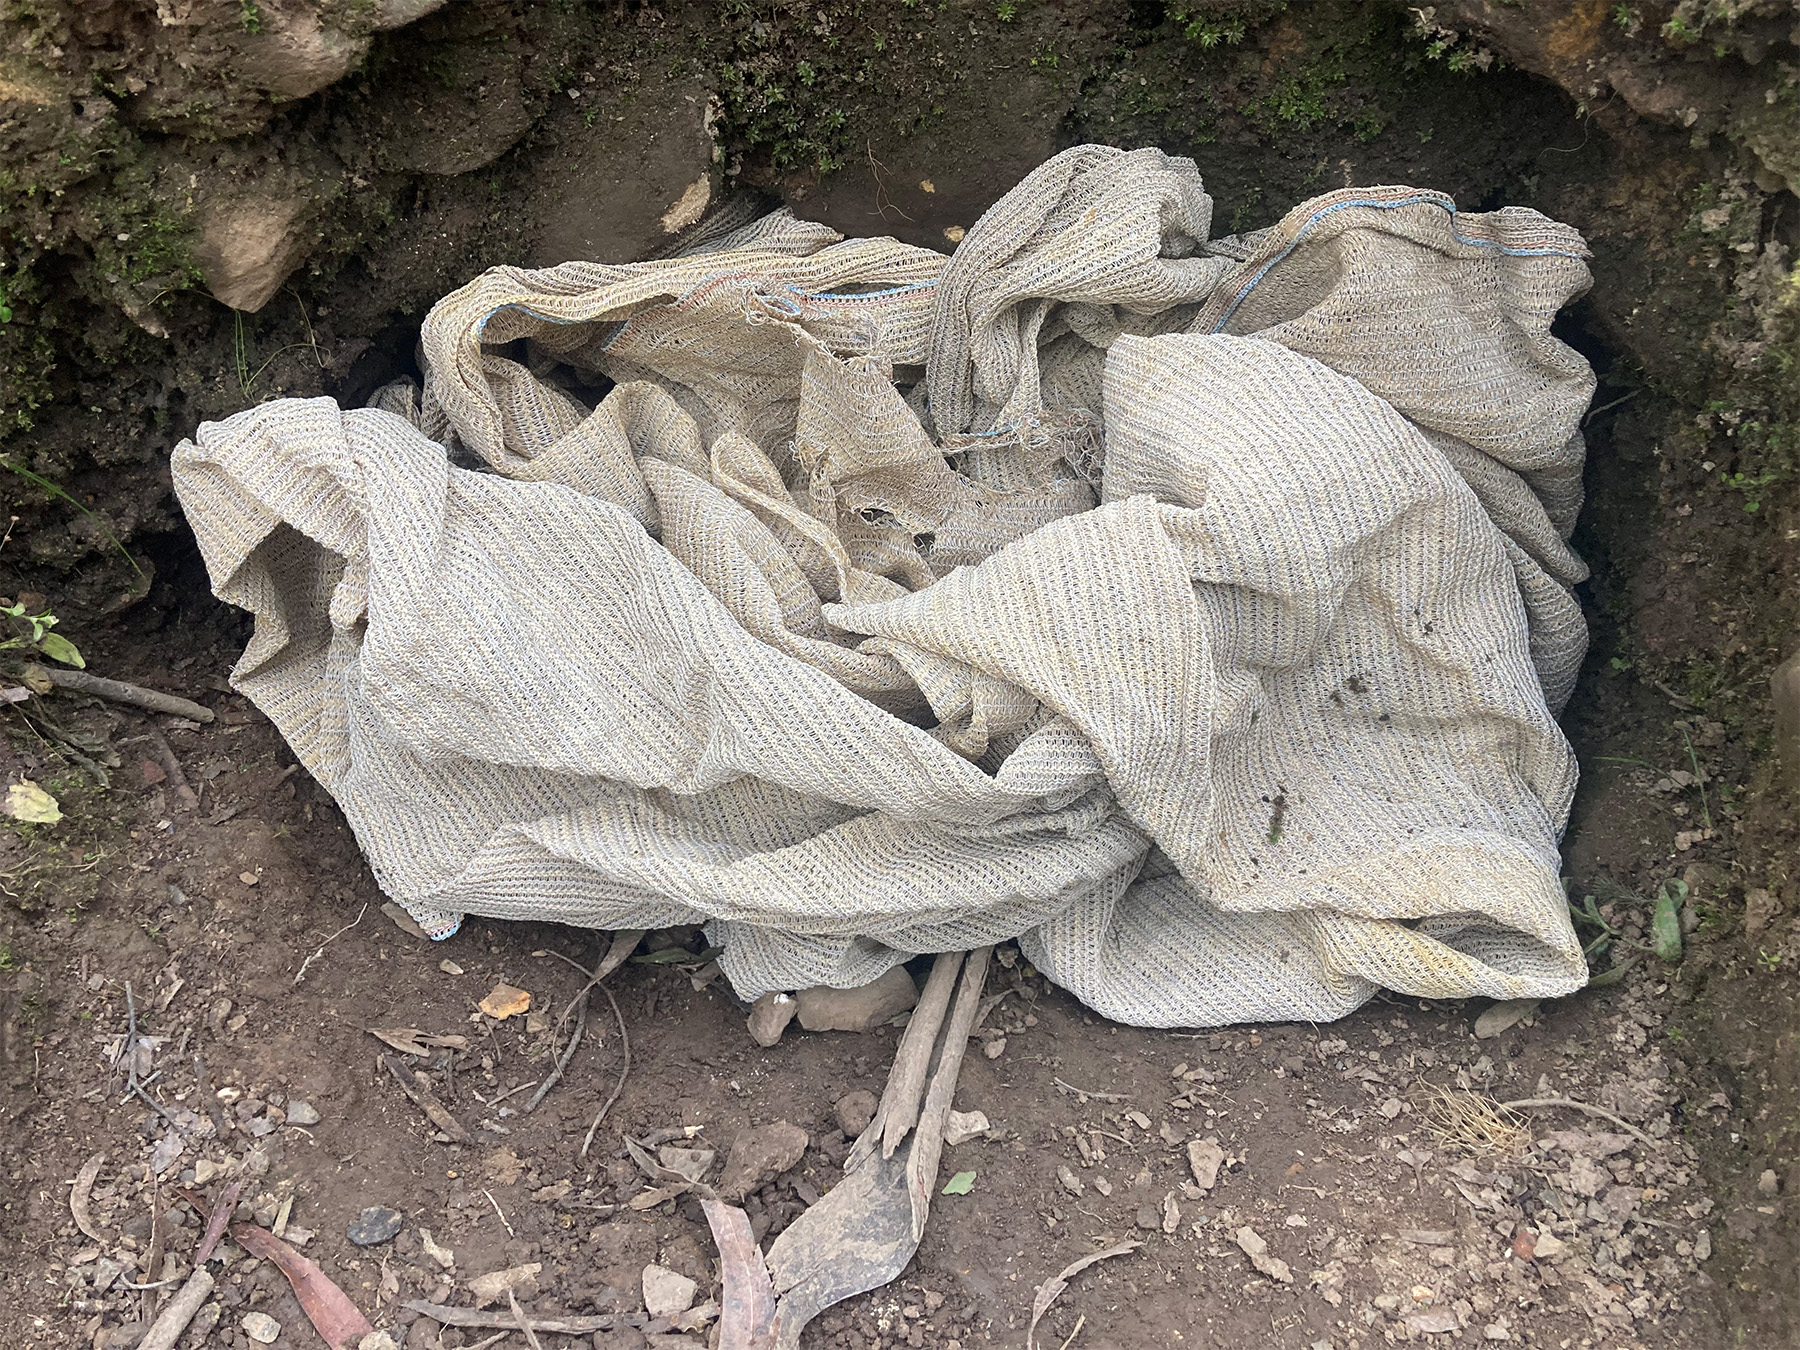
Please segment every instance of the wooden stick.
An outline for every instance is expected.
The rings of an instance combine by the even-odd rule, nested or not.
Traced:
[[[1649,1146],[1654,1147],[1656,1142],[1642,1131],[1617,1115],[1602,1108],[1569,1098],[1534,1098],[1517,1100],[1500,1104],[1501,1109],[1519,1111],[1534,1109],[1566,1108],[1586,1113],[1612,1123]]]
[[[938,955],[921,997],[903,1034],[883,1100],[882,1157],[891,1157],[902,1140],[917,1122],[933,1043],[947,1009],[963,959],[961,952]]]
[[[25,671],[27,678],[39,675],[56,687],[165,714],[178,716],[204,724],[213,722],[215,714],[209,709],[190,700],[121,681],[100,677],[85,671],[56,666],[34,666]]]
[[[907,1165],[908,1184],[913,1196],[913,1235],[915,1242],[921,1239],[943,1147],[943,1135],[970,1033],[975,1022],[992,950],[990,945],[969,953],[954,1008],[949,1018],[936,1067],[932,1076]]]
[[[510,1309],[518,1326],[523,1332],[532,1350],[543,1350],[530,1322],[525,1315],[513,1289],[509,1285],[506,1291]]]
[[[183,1286],[173,1297],[139,1343],[139,1350],[172,1350],[180,1336],[212,1293],[215,1282],[213,1276],[203,1267],[196,1267]]]
[[[600,1125],[621,1094],[629,1075],[631,1064],[630,1044],[623,1015],[610,989],[602,983],[599,987],[613,1009],[620,1033],[623,1058],[620,1074],[611,1094],[602,1105],[595,1117],[584,1139],[579,1156],[585,1158]]]
[[[399,1067],[392,1056],[384,1055],[381,1059],[406,1094],[438,1128],[455,1142],[466,1142],[469,1137],[468,1132],[433,1096],[408,1081],[406,1073]]]
[[[630,1313],[559,1318],[527,1317],[533,1331],[568,1335],[581,1335],[624,1327],[641,1327],[649,1323],[648,1315],[641,1313]],[[415,1300],[401,1305],[444,1325],[477,1330],[496,1329],[516,1331],[521,1329],[520,1323],[510,1315],[501,1316]]]

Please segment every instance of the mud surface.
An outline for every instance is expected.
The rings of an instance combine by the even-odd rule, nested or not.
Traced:
[[[1480,1008],[1381,1000],[1338,1025],[1237,1028],[1185,1038],[1100,1023],[1016,962],[993,976],[994,1009],[957,1101],[995,1126],[946,1158],[976,1176],[968,1195],[938,1197],[921,1254],[897,1286],[822,1317],[808,1345],[1022,1345],[1036,1287],[1077,1257],[1132,1237],[1145,1246],[1078,1275],[1038,1330],[1048,1345],[1474,1343],[1706,1346],[1798,1344],[1791,1190],[1800,1184],[1794,972],[1800,956],[1791,773],[1777,758],[1771,672],[1795,650],[1800,428],[1795,117],[1800,100],[1794,5],[1440,4],[1426,16],[1397,6],[1221,4],[582,5],[220,4],[10,6],[0,16],[0,453],[14,526],[0,548],[0,590],[53,607],[97,671],[202,699],[220,718],[203,729],[59,697],[55,714],[93,755],[117,752],[109,788],[8,704],[7,772],[55,792],[66,819],[0,834],[0,1344],[126,1346],[146,1311],[151,1159],[179,1139],[178,1168],[247,1172],[248,1219],[286,1198],[309,1253],[383,1326],[406,1299],[450,1298],[486,1271],[539,1262],[537,1309],[637,1308],[642,1267],[660,1261],[716,1293],[711,1244],[691,1201],[631,1210],[645,1184],[617,1137],[687,1127],[722,1155],[746,1126],[785,1119],[808,1131],[807,1156],[749,1205],[764,1237],[828,1186],[843,1151],[833,1103],[883,1080],[896,1032],[803,1034],[758,1050],[727,990],[675,964],[628,964],[612,981],[633,1049],[624,1091],[587,1159],[580,1140],[623,1066],[619,1036],[599,1002],[564,1080],[529,1117],[515,1111],[566,1039],[554,1018],[580,982],[547,948],[592,966],[604,939],[570,930],[481,925],[433,947],[396,929],[336,810],[224,678],[247,632],[212,601],[167,484],[167,452],[200,421],[282,393],[360,399],[411,364],[418,322],[431,302],[490,265],[639,256],[673,239],[662,222],[699,180],[710,205],[755,190],[853,233],[889,233],[938,247],[1047,153],[1081,140],[1160,145],[1201,164],[1223,229],[1262,226],[1318,190],[1393,180],[1446,189],[1468,210],[1526,204],[1577,225],[1593,246],[1596,287],[1562,326],[1600,371],[1581,531],[1594,649],[1566,721],[1585,774],[1565,848],[1570,888],[1617,932],[1595,971],[1630,961],[1664,885],[1685,884],[1683,959],[1640,957],[1620,977],[1477,1041]],[[312,1337],[279,1275],[238,1253],[207,1344],[248,1345],[243,1313],[269,1311],[293,1346]],[[371,1026],[465,1038],[412,1063],[475,1139],[447,1147],[393,1082]],[[1500,1123],[1444,1117],[1439,1089],[1498,1102],[1572,1095],[1633,1125],[1532,1107]],[[124,1091],[125,981],[150,1039],[148,1090],[181,1127]],[[532,990],[547,1027],[470,1020],[498,979]],[[354,1249],[345,1228],[376,1203],[405,1216],[390,1246]],[[1214,1188],[1197,1190],[1186,1145],[1213,1137],[1227,1157]],[[101,1151],[87,1235],[70,1214],[70,1180]],[[194,1246],[196,1219],[178,1213],[164,1245],[178,1260]],[[162,764],[159,734],[201,797],[184,804]],[[1241,1231],[1251,1229],[1292,1280],[1252,1267]],[[317,1126],[280,1119],[295,1097],[319,1110]],[[450,1270],[425,1252],[421,1229],[455,1254]]]

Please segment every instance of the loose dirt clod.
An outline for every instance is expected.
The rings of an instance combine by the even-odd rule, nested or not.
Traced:
[[[844,1094],[833,1106],[834,1117],[845,1136],[855,1139],[864,1132],[874,1118],[879,1101],[873,1093],[863,1089],[858,1089]]]
[[[720,1196],[730,1202],[736,1203],[800,1162],[809,1144],[809,1137],[805,1131],[785,1121],[778,1121],[741,1132],[734,1140],[717,1187]]]

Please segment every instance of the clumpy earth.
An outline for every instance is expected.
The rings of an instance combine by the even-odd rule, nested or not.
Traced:
[[[394,924],[335,807],[225,679],[247,628],[212,600],[167,482],[168,451],[199,422],[271,396],[324,393],[354,403],[411,365],[419,320],[432,302],[490,265],[650,256],[709,212],[783,201],[850,234],[887,233],[942,249],[1023,172],[1069,143],[1155,144],[1200,163],[1224,230],[1255,228],[1328,187],[1401,181],[1447,190],[1467,210],[1526,204],[1577,225],[1592,244],[1596,285],[1561,326],[1599,371],[1580,547],[1595,648],[1565,720],[1585,772],[1564,856],[1597,987],[1527,1010],[1382,998],[1340,1023],[1147,1032],[1097,1020],[1003,948],[956,1103],[991,1127],[946,1152],[967,1193],[938,1196],[920,1253],[896,1285],[826,1312],[805,1335],[807,1347],[1023,1345],[1037,1288],[1083,1255],[1141,1243],[1076,1275],[1036,1329],[1039,1345],[1367,1347],[1390,1343],[1669,1347],[1797,1344],[1793,1199],[1800,1163],[1793,739],[1800,720],[1780,664],[1796,650],[1800,176],[1800,10],[1789,0],[1292,5],[1266,0],[1059,4],[1049,0],[704,5],[315,0],[35,3],[0,6],[0,474],[8,499],[0,589],[78,643],[94,671],[197,699],[217,716],[207,725],[62,695],[6,706],[6,777],[50,790],[64,817],[0,836],[0,1344],[129,1348],[192,1257],[202,1222],[178,1186],[209,1201],[240,1180],[242,1221],[280,1229],[407,1347],[472,1346],[490,1334],[419,1320],[406,1301],[471,1305],[502,1271],[537,1315],[637,1312],[646,1304],[718,1296],[714,1246],[692,1197],[658,1198],[619,1136],[712,1153],[714,1181],[739,1138],[807,1143],[785,1171],[738,1175],[757,1238],[779,1232],[838,1176],[862,1092],[880,1092],[898,1031],[787,1033],[765,1050],[691,933],[652,934],[596,1001],[561,1081],[525,1111],[570,1038],[561,1012],[591,969],[608,939],[571,929],[478,923],[434,946]],[[216,1291],[183,1345],[317,1344],[281,1274],[228,1241]],[[540,1336],[545,1348],[704,1345],[707,1319],[692,1313],[658,1331]],[[477,1006],[502,981],[531,993],[533,1009],[496,1021]],[[387,1060],[454,1119],[457,1143],[404,1092]],[[1660,894],[1682,950],[1651,930]],[[1572,1097],[1608,1114],[1518,1105]],[[589,1122],[623,1084],[585,1156]]]

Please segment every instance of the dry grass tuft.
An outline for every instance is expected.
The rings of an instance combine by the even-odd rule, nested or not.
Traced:
[[[1421,1103],[1424,1125],[1443,1145],[1457,1147],[1476,1155],[1521,1153],[1532,1143],[1533,1135],[1527,1118],[1478,1092],[1454,1089],[1421,1081],[1415,1089],[1415,1100]]]

